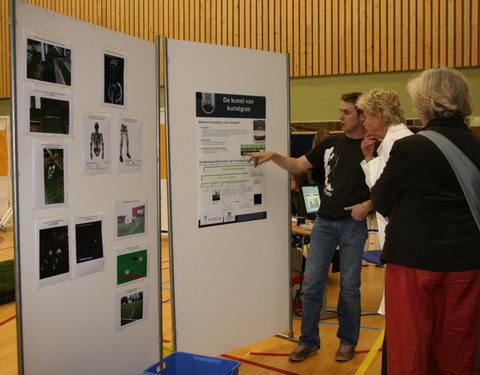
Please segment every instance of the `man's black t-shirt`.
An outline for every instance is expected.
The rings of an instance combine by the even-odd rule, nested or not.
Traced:
[[[335,221],[346,219],[351,217],[351,211],[345,211],[344,207],[352,206],[370,199],[370,192],[368,187],[365,182],[365,176],[360,164],[364,157],[360,146],[362,139],[353,139],[343,135],[339,136],[335,135],[327,138],[316,147],[305,155],[308,160],[313,166],[313,171],[312,178],[318,184],[321,197],[321,204],[317,214],[322,218]]]

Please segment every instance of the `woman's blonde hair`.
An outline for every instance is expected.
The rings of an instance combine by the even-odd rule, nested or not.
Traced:
[[[443,67],[441,68],[424,70],[421,74],[408,82],[407,86],[407,90],[411,97],[413,105],[419,116],[426,121],[436,118],[464,118],[470,115],[472,111],[470,89],[465,77],[457,70],[450,68]]]
[[[380,113],[382,123],[386,128],[392,125],[400,124],[405,122],[404,112],[401,106],[399,95],[395,91],[379,88],[375,88],[360,97],[356,105],[364,112],[368,112],[372,114]]]

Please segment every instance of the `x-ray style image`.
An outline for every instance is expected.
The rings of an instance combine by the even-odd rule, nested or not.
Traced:
[[[201,95],[201,107],[203,111],[207,114],[211,114],[215,109],[215,94],[213,93],[206,93],[202,92]]]
[[[37,38],[30,35],[27,39],[26,53],[27,69],[27,78],[29,79],[66,86],[71,86],[71,73],[72,69],[71,50],[64,45],[41,38]]]
[[[120,117],[117,119],[118,131],[118,151],[119,172],[137,172],[141,171],[142,159],[142,121],[138,118]]]
[[[119,329],[141,321],[147,317],[147,307],[148,297],[146,283],[144,285],[124,291],[116,291],[115,296],[116,329]]]
[[[125,65],[125,57],[123,56],[113,54],[107,51],[104,55],[104,103],[123,106],[125,103],[125,87],[124,83]]]
[[[100,271],[104,269],[104,250],[103,245],[102,214],[94,214],[90,215],[79,216],[75,218],[75,233],[76,255],[76,275],[81,276]]]
[[[69,246],[68,223],[67,218],[61,218],[43,222],[37,222],[38,238],[38,256],[39,278],[40,282],[44,279],[54,278],[58,281],[68,279],[70,270],[69,257]],[[47,285],[55,281],[50,280],[42,284]]]
[[[84,166],[85,173],[90,174],[109,173],[111,169],[111,116],[108,114],[88,112],[83,113],[83,130]]]
[[[71,131],[71,99],[69,93],[50,91],[44,88],[34,88],[30,86],[26,86],[27,97],[28,101],[28,130],[31,135],[68,136]]]
[[[137,245],[116,250],[117,262],[117,285],[128,283],[138,280],[147,276],[147,250],[145,244],[141,245]]]
[[[131,200],[114,200],[114,218],[116,218],[116,226],[115,231],[117,239],[118,238],[145,234],[146,228],[146,215],[147,199],[133,199]]]

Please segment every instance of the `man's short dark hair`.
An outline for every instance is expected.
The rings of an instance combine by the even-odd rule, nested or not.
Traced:
[[[353,92],[351,93],[346,93],[341,96],[341,100],[344,102],[347,102],[355,105],[356,110],[358,114],[361,114],[363,111],[358,108],[356,104],[359,98],[362,94],[363,93],[357,92]]]

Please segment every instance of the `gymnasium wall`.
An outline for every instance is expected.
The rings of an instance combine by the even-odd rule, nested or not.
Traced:
[[[339,2],[335,0],[234,0],[230,1],[212,0],[30,0],[26,2],[75,18],[151,41],[158,35],[169,38],[286,53],[290,53],[290,77],[310,77],[365,73],[408,71],[438,66],[468,67],[479,66],[479,0],[347,0]],[[8,58],[8,0],[0,0],[0,50],[7,53],[0,54],[0,98],[10,97]],[[163,86],[163,71],[160,79]]]

